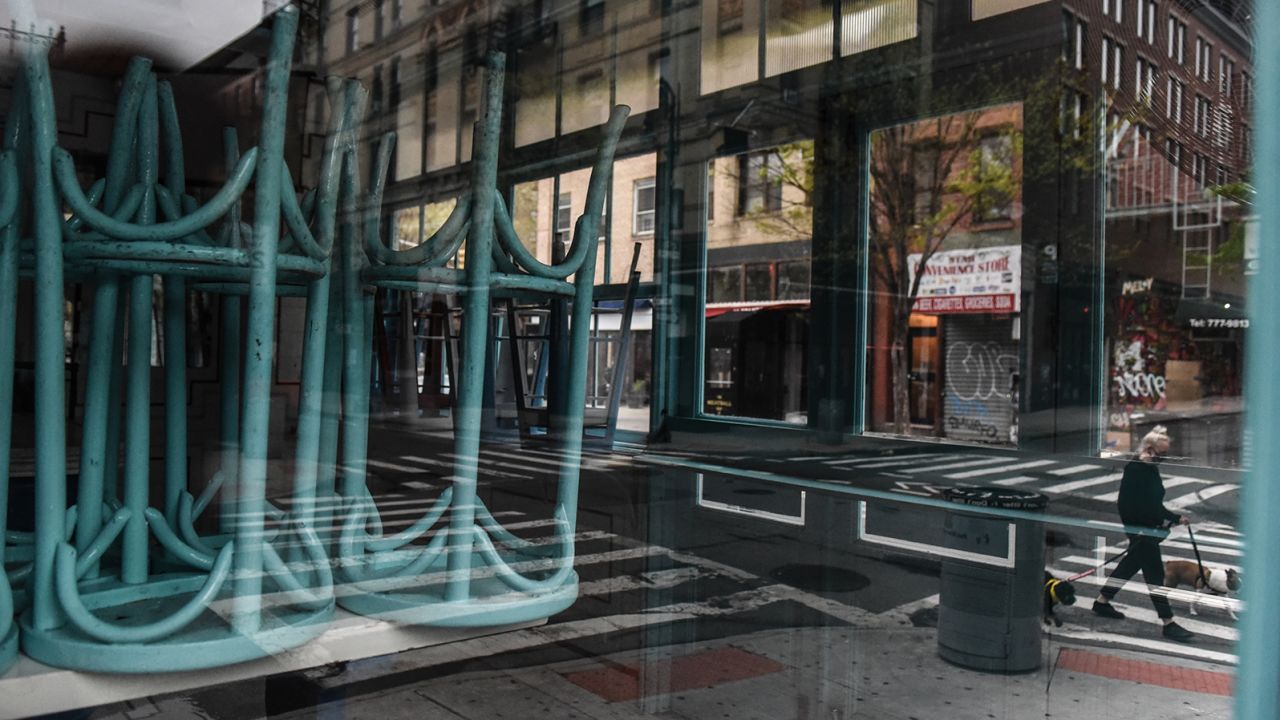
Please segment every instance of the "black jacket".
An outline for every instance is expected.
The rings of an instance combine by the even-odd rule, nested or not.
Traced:
[[[1118,508],[1121,521],[1127,525],[1158,528],[1167,522],[1177,523],[1181,516],[1166,509],[1163,505],[1165,490],[1156,464],[1137,459],[1133,459],[1124,468],[1118,499]]]

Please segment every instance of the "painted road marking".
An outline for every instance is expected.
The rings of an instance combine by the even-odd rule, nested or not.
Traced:
[[[1041,492],[1053,493],[1058,494],[1066,493],[1085,488],[1108,483],[1120,480],[1123,475],[1116,473],[1096,477],[1066,482],[1046,487],[1040,489]]]
[[[906,473],[917,473],[977,466],[1008,462],[1009,458],[1002,457],[1000,458],[987,458],[962,462],[950,463],[913,468],[902,470]]]
[[[1050,474],[1058,476],[1065,476],[1093,470],[1100,470],[1105,468],[1101,466],[1088,464],[1083,464],[1049,471]]]
[[[1056,463],[1052,460],[1036,460],[1034,461],[1024,462],[993,468],[988,468],[955,473],[946,474],[945,477],[953,479],[964,479],[986,475],[991,475],[1008,471],[1028,469]]]
[[[1167,509],[1175,512],[1212,498],[1239,489],[1237,484],[1223,483],[1183,495],[1165,504]]]

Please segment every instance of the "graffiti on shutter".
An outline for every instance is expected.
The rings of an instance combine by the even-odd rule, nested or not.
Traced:
[[[1013,380],[1018,371],[1017,342],[1011,339],[1013,318],[994,319],[986,315],[953,315],[945,317],[945,384],[943,435],[948,438],[997,444],[1010,444],[1015,437],[1014,428],[1017,421],[1016,404],[1017,400]]]

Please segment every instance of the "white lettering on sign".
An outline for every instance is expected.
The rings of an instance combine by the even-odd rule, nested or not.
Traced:
[[[1152,289],[1154,280],[1153,278],[1149,278],[1142,280],[1125,281],[1122,286],[1122,295],[1128,296],[1150,291]]]
[[[1021,245],[1011,245],[975,249],[955,250],[934,253],[926,263],[922,263],[923,254],[916,253],[907,257],[911,283],[920,276],[918,294],[913,307],[913,311],[934,314],[972,313],[1012,313],[1020,311]]]

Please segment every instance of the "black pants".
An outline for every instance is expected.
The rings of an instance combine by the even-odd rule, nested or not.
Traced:
[[[1166,597],[1161,592],[1153,592],[1154,589],[1163,587],[1164,579],[1164,567],[1158,539],[1149,536],[1129,535],[1130,543],[1128,552],[1119,562],[1114,572],[1107,580],[1100,594],[1110,602],[1123,586],[1141,569],[1153,605],[1160,619],[1169,619],[1173,617],[1172,609]]]

